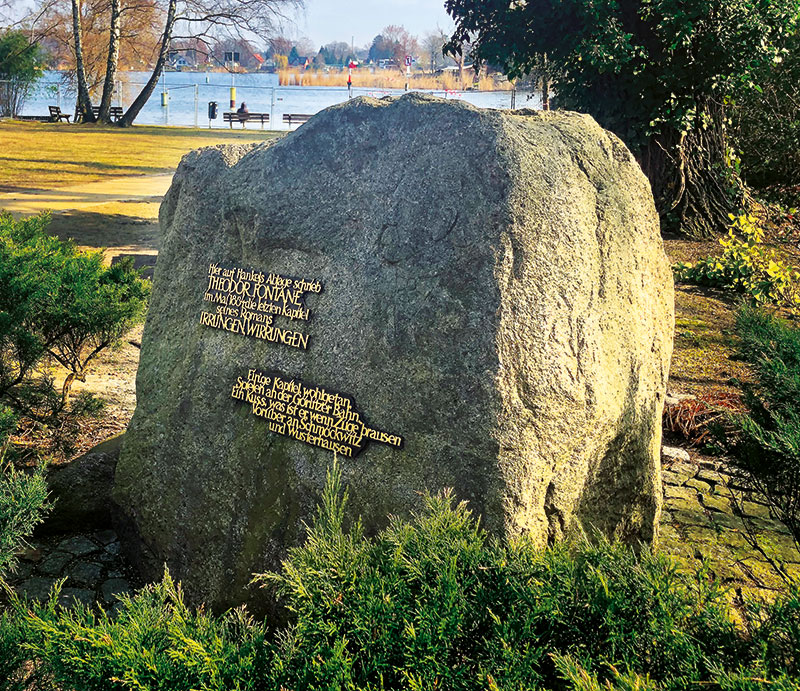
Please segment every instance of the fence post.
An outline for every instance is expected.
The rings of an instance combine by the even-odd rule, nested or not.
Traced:
[[[194,88],[194,127],[197,128],[199,127],[199,110],[198,112],[199,104],[199,85],[195,83]]]
[[[271,129],[277,129],[274,119],[275,97],[275,87],[272,87],[271,92],[270,117]]]

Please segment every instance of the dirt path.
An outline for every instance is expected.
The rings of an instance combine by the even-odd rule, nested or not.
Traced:
[[[19,217],[48,211],[53,214],[49,230],[62,239],[72,239],[81,247],[104,250],[107,261],[112,262],[121,257],[132,256],[137,267],[144,270],[145,275],[151,274],[158,251],[157,215],[160,203],[172,180],[172,174],[122,177],[104,181],[46,189],[33,189],[0,194],[0,207]]]
[[[121,177],[110,180],[48,189],[33,189],[0,194],[0,207],[14,214],[29,215],[45,211],[57,212],[64,211],[86,210],[112,202],[122,202],[141,201],[156,197],[162,197],[168,189],[172,179],[172,173],[159,175]]]

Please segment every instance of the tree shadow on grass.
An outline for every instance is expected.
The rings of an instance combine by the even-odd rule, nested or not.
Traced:
[[[53,214],[50,226],[50,232],[63,240],[72,239],[81,247],[107,250],[113,257],[125,252],[134,255],[156,255],[159,247],[158,222],[154,215],[143,216],[120,213],[103,213],[96,211],[84,211],[79,210]],[[152,204],[131,204],[131,211],[141,211],[143,206],[147,210],[153,206],[157,212],[157,205]],[[120,203],[113,206],[124,210],[125,204]]]

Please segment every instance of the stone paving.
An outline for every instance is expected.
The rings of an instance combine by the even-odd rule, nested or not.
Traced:
[[[21,556],[17,570],[9,576],[8,581],[17,591],[31,599],[44,600],[53,586],[61,579],[65,579],[59,599],[60,604],[67,605],[77,602],[86,605],[100,604],[107,609],[114,609],[118,594],[131,592],[135,579],[120,553],[120,543],[114,530],[104,530],[99,532],[67,536],[63,535],[31,540],[28,547]]]
[[[749,493],[739,476],[722,461],[693,452],[663,455],[664,506],[660,531],[660,548],[674,556],[686,566],[696,566],[703,555],[710,561],[713,573],[725,584],[743,592],[764,594],[784,589],[785,583],[766,557],[779,561],[790,576],[800,577],[800,554],[787,527],[772,516],[764,500]],[[752,545],[754,537],[766,556]]]

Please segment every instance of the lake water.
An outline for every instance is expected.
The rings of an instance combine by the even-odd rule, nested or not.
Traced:
[[[237,106],[244,100],[250,111],[270,113],[271,129],[283,128],[282,117],[284,113],[314,114],[327,107],[348,100],[347,87],[318,87],[278,86],[278,75],[266,73],[237,74],[193,72],[167,72],[136,119],[136,124],[210,127],[229,127],[222,120],[222,113],[229,110],[230,87],[235,85]],[[49,105],[59,105],[65,113],[75,112],[75,94],[64,82],[60,72],[46,72],[44,78],[25,102],[22,115],[47,115]],[[481,92],[432,91],[419,90],[446,98],[466,101],[480,107],[510,109],[512,96],[510,91]],[[138,93],[149,76],[147,72],[120,72],[120,85],[114,98],[114,105],[128,106]],[[351,95],[378,97],[401,94],[403,90],[353,87]],[[515,105],[519,108],[541,108],[540,98],[528,98],[528,94],[517,92]],[[218,102],[218,118],[210,121],[208,117],[208,104],[211,100]],[[169,94],[166,105],[162,105],[162,94],[165,90]],[[248,128],[259,128],[261,124],[249,123]],[[346,72],[341,78],[346,81]]]

